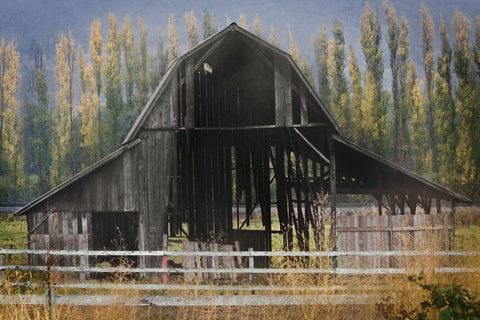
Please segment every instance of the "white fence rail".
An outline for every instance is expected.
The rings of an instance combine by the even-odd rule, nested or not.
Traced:
[[[385,256],[403,257],[436,256],[450,257],[459,256],[480,256],[480,251],[376,251],[320,252],[314,251],[310,252],[258,251],[153,251],[81,251],[59,250],[24,250],[0,249],[0,269],[2,273],[7,270],[35,271],[75,272],[84,273],[88,272],[97,273],[184,273],[246,274],[295,274],[308,273],[312,274],[361,275],[388,274],[401,274],[410,273],[416,270],[401,268],[285,268],[255,268],[253,257],[323,257],[368,256],[372,257]],[[5,265],[5,255],[25,255],[23,254],[36,255],[92,257],[90,256],[162,257],[247,257],[249,268],[170,268],[166,267],[156,268],[128,267],[97,267],[75,266],[39,266]],[[444,267],[435,267],[435,273],[452,273],[475,272],[480,271],[480,268]]]
[[[248,251],[116,251],[30,250],[0,249],[0,269],[2,282],[4,284],[6,271],[12,270],[48,273],[46,283],[9,283],[10,285],[28,287],[45,287],[46,292],[45,296],[39,295],[0,296],[0,304],[20,303],[35,304],[45,304],[50,311],[55,304],[76,304],[103,305],[123,302],[129,305],[167,305],[171,306],[186,305],[226,305],[305,304],[318,303],[318,298],[323,297],[330,303],[349,303],[358,297],[357,291],[362,289],[364,301],[355,303],[371,303],[373,297],[380,303],[379,292],[395,290],[390,287],[382,285],[360,287],[356,285],[353,291],[351,287],[342,285],[316,286],[286,286],[264,285],[252,281],[255,274],[301,274],[356,275],[417,274],[423,270],[408,268],[312,268],[255,268],[254,257],[285,257],[322,258],[333,259],[337,257],[354,256],[375,257],[382,256],[405,257],[475,257],[480,257],[480,251],[422,251],[316,252]],[[111,257],[115,256],[134,257],[237,257],[246,258],[248,267],[232,268],[169,268],[165,267],[159,268],[129,267],[57,266],[52,264],[51,256],[76,256],[86,261],[87,257],[100,256]],[[157,296],[145,296],[141,299],[133,296],[119,302],[117,296],[104,296],[100,298],[94,295],[55,295],[55,289],[72,288],[88,290],[103,289],[147,291],[169,290],[186,292],[186,295],[174,296],[167,295]],[[214,284],[191,283],[167,284],[167,274],[208,274],[226,274],[245,275],[246,283]],[[164,283],[116,283],[94,282],[85,283],[85,277],[87,273],[161,274]],[[51,261],[45,266],[7,265],[8,255],[28,255],[44,256],[46,262]],[[79,282],[71,281],[67,283],[53,283],[51,276],[53,272],[79,273]],[[471,273],[480,272],[480,268],[460,267],[436,267],[429,270],[438,273]],[[200,301],[195,297],[190,297],[191,291],[223,292],[228,291],[235,293],[226,300],[219,301],[222,295],[200,295],[204,300]],[[257,296],[238,294],[234,292],[257,292]],[[299,296],[300,292],[308,292],[304,297]],[[452,258],[443,260],[452,262]],[[258,295],[263,292],[270,295]],[[308,294],[314,292],[314,297]],[[278,291],[278,295],[271,294]]]

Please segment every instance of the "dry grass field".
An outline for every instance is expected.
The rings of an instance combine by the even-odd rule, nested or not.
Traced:
[[[268,285],[272,289],[254,293],[259,296],[282,295],[294,295],[301,301],[308,301],[306,305],[214,306],[191,306],[169,307],[129,305],[122,303],[103,306],[76,306],[57,304],[54,308],[54,314],[50,314],[44,305],[37,306],[21,303],[0,305],[0,319],[131,319],[410,319],[421,318],[423,312],[427,319],[440,319],[441,308],[422,309],[421,304],[426,301],[432,301],[431,292],[421,285],[431,285],[440,290],[435,293],[441,295],[445,288],[460,288],[469,294],[470,299],[478,305],[480,297],[480,273],[444,274],[434,274],[434,268],[445,263],[445,258],[426,256],[428,257],[406,259],[404,266],[410,273],[410,280],[405,275],[378,275],[344,276],[300,274],[272,275],[257,278],[256,282]],[[479,209],[461,209],[458,215],[462,217],[462,222],[456,225],[455,240],[456,250],[480,250],[480,226],[474,224],[480,213]],[[150,292],[114,289],[89,290],[88,294],[135,297],[140,300],[145,295],[164,295],[196,297],[203,295],[211,296],[250,295],[252,292],[203,290]],[[5,247],[25,248],[26,244],[25,223],[23,219],[8,216],[0,219],[0,242]],[[7,274],[7,280],[1,287],[2,297],[19,298],[19,294],[44,294],[43,288],[15,288],[8,283],[19,281],[33,281],[42,275],[30,276],[13,271]],[[458,257],[450,263],[457,267],[480,267],[479,256],[470,258]],[[113,278],[103,280],[118,284],[141,283],[144,280],[135,280],[127,275],[114,275]],[[56,294],[82,294],[86,292],[79,289],[57,289]],[[272,290],[281,286],[294,286],[299,290],[286,292]],[[54,283],[68,281],[67,276],[54,274]],[[327,262],[320,260],[312,260],[310,266],[322,267]],[[282,262],[289,268],[295,268],[299,266],[298,262]],[[24,257],[18,257],[8,263],[25,262]],[[307,289],[320,286],[324,290],[314,291]],[[424,271],[419,280],[418,269]],[[338,297],[347,299],[340,303]],[[335,289],[342,287],[348,290]]]

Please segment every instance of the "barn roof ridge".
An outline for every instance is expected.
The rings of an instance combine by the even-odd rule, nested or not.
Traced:
[[[125,144],[136,138],[143,124],[154,107],[160,95],[164,91],[172,76],[181,63],[200,50],[217,41],[231,32],[238,32],[244,36],[260,44],[284,58],[291,66],[322,110],[327,118],[333,126],[338,134],[345,137],[345,134],[336,121],[330,111],[311,84],[302,72],[289,53],[284,51],[252,33],[242,28],[234,22],[223,29],[212,35],[195,46],[188,51],[176,58],[172,63],[145,105],[122,143]]]

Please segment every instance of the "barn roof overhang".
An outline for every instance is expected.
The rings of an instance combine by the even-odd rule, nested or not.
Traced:
[[[122,155],[126,151],[130,149],[140,143],[140,139],[137,139],[125,145],[124,145],[102,159],[93,164],[52,189],[47,192],[29,203],[14,214],[16,216],[25,214],[27,213],[36,206],[52,196],[64,190],[71,185],[87,176]]]
[[[332,135],[335,142],[335,149],[337,165],[337,187],[340,193],[383,194],[400,194],[416,196],[426,195],[432,198],[444,200],[452,200],[456,202],[471,202],[471,200],[441,185],[427,179],[403,167],[381,157],[357,145],[338,135]]]
[[[162,94],[167,88],[174,75],[179,73],[182,67],[187,60],[192,59],[196,68],[209,60],[209,57],[222,50],[229,48],[234,40],[242,43],[240,44],[248,49],[253,57],[262,61],[264,64],[272,66],[274,57],[282,59],[286,62],[286,66],[290,67],[296,83],[306,91],[315,103],[311,107],[315,108],[324,115],[336,134],[343,136],[345,135],[326,106],[317,93],[296,64],[290,54],[274,46],[268,42],[236,25],[236,23],[233,23],[203,41],[184,54],[175,59],[162,79],[124,140],[123,145],[137,138],[140,130]]]

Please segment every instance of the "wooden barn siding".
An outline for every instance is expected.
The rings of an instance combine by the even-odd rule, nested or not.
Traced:
[[[29,248],[35,250],[42,250],[47,248],[47,243],[50,243],[50,249],[55,250],[88,250],[92,248],[92,238],[90,226],[91,226],[91,212],[53,212],[48,218],[35,232],[29,235]],[[57,265],[74,266],[78,266],[82,263],[86,263],[86,258],[77,258],[67,256],[63,257],[58,257],[53,263]],[[41,222],[45,217],[47,213],[43,212],[33,212],[28,217],[28,224],[31,229]],[[45,257],[37,255],[33,255],[28,258],[31,265],[41,265],[46,263]]]
[[[360,216],[337,216],[337,233],[338,241],[337,245],[338,251],[389,251],[422,250],[452,250],[454,242],[454,221],[451,212],[439,215],[388,215],[380,216],[376,215]],[[338,267],[401,267],[403,262],[401,258],[379,257],[338,257]]]

